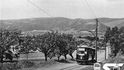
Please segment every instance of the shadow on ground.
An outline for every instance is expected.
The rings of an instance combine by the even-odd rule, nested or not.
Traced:
[[[76,61],[75,59],[66,59],[68,60],[63,59],[59,60],[55,59],[56,62],[63,63],[72,63]]]

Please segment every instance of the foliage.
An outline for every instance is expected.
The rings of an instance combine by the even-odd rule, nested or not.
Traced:
[[[76,48],[77,44],[75,40],[76,39],[72,37],[74,36],[70,34],[61,34],[60,37],[56,38],[58,39],[57,42],[57,47],[59,52],[56,53],[60,55],[60,56],[63,55],[65,56],[65,60],[66,58],[67,53],[68,54],[73,58],[72,54],[74,51],[75,49],[76,51],[77,46]],[[59,60],[59,57],[58,58]]]
[[[18,44],[20,35],[21,35],[21,31],[16,29],[14,30],[0,29],[0,57],[1,59],[0,60],[3,61],[3,55],[5,51],[9,50],[11,45],[13,45]]]
[[[36,64],[34,62],[26,60],[23,60],[25,61],[21,61],[12,63],[4,63],[2,64],[1,62],[0,66],[0,70],[21,70],[23,68],[28,68],[34,66]]]
[[[40,50],[40,51],[44,53],[45,58],[46,62],[47,60],[48,55],[50,55],[50,53],[54,51],[55,47],[55,42],[56,38],[55,40],[55,34],[53,33],[48,32],[46,33],[45,34],[36,36],[36,40],[38,47]]]
[[[59,58],[61,55],[64,55],[66,59],[66,55],[68,54],[72,54],[73,52],[76,48],[76,43],[74,37],[73,39],[73,35],[69,34],[63,34],[56,32],[52,31],[54,32],[48,32],[42,35],[37,36],[37,38],[36,38],[39,45],[39,47],[40,51],[44,53],[45,57],[46,62],[47,61],[47,57],[50,57],[51,58],[55,56],[56,54]]]
[[[124,26],[119,29],[120,32],[124,33]]]
[[[45,33],[45,34],[33,36],[29,35],[23,35],[22,36],[21,31],[17,30],[11,30],[1,29],[0,32],[0,56],[2,55],[3,57],[3,53],[7,50],[9,50],[11,45],[19,44],[18,45],[19,51],[20,53],[24,53],[27,54],[27,60],[28,58],[28,53],[32,50],[34,51],[39,50],[39,51],[44,53],[45,58],[46,62],[48,57],[51,58],[55,56],[56,55],[60,57],[62,55],[64,55],[66,60],[66,56],[68,53],[73,59],[72,53],[76,50],[77,42],[76,43],[75,39],[72,34],[64,34],[63,32],[63,34],[56,32],[53,31]],[[1,61],[3,59],[2,57]]]
[[[10,47],[9,46],[13,45],[18,43],[18,39],[21,33],[20,31],[16,30],[7,30],[1,29],[0,32],[0,47],[5,50],[8,50]]]
[[[111,28],[108,28],[106,31],[105,35],[104,35],[105,37],[104,40],[106,44],[109,40],[111,36]]]
[[[20,52],[25,53],[29,53],[30,50],[35,50],[36,48],[34,45],[34,38],[31,36],[28,35],[22,38],[22,40],[23,40],[20,45],[21,45],[20,48]]]
[[[28,68],[34,66],[36,64],[34,62],[27,60],[25,60],[19,63],[23,65],[23,68]]]
[[[2,64],[4,65],[0,64],[0,70],[20,70],[22,67],[22,65],[17,63],[6,63]]]
[[[105,43],[110,43],[112,52],[113,55],[116,56],[116,54],[120,51],[124,52],[123,51],[124,47],[122,47],[124,42],[124,38],[123,27],[119,29],[118,27],[114,27],[112,28],[108,28],[108,29],[105,34],[104,37],[105,35],[104,40]]]

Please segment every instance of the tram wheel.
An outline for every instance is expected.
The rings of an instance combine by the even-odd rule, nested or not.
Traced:
[[[82,63],[83,62],[77,61],[77,64],[81,65]]]

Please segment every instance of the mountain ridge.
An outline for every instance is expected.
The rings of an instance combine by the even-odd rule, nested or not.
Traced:
[[[72,30],[83,31],[87,31],[94,30],[96,26],[95,23],[96,23],[95,19],[83,19],[79,18],[73,19],[62,17],[56,17],[50,18],[50,17],[48,18],[33,18],[19,19],[13,20],[15,19],[11,20],[0,20],[0,28],[6,28],[11,29],[16,28],[21,30],[24,31],[40,30],[60,30],[64,31],[74,29]],[[121,27],[121,24],[122,26],[124,22],[124,18],[98,18],[99,22],[100,22],[99,25],[99,30],[100,32],[104,32],[106,29],[108,27],[113,25]]]

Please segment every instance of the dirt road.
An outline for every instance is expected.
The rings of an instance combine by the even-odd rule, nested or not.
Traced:
[[[69,63],[61,63],[53,65],[48,67],[43,67],[35,69],[37,70],[84,70],[82,69],[89,66],[93,66],[91,65],[80,65],[75,62],[77,61],[73,61]],[[100,51],[98,51],[98,62],[105,60],[104,59],[104,51],[102,50]],[[75,53],[72,55],[77,55]]]

